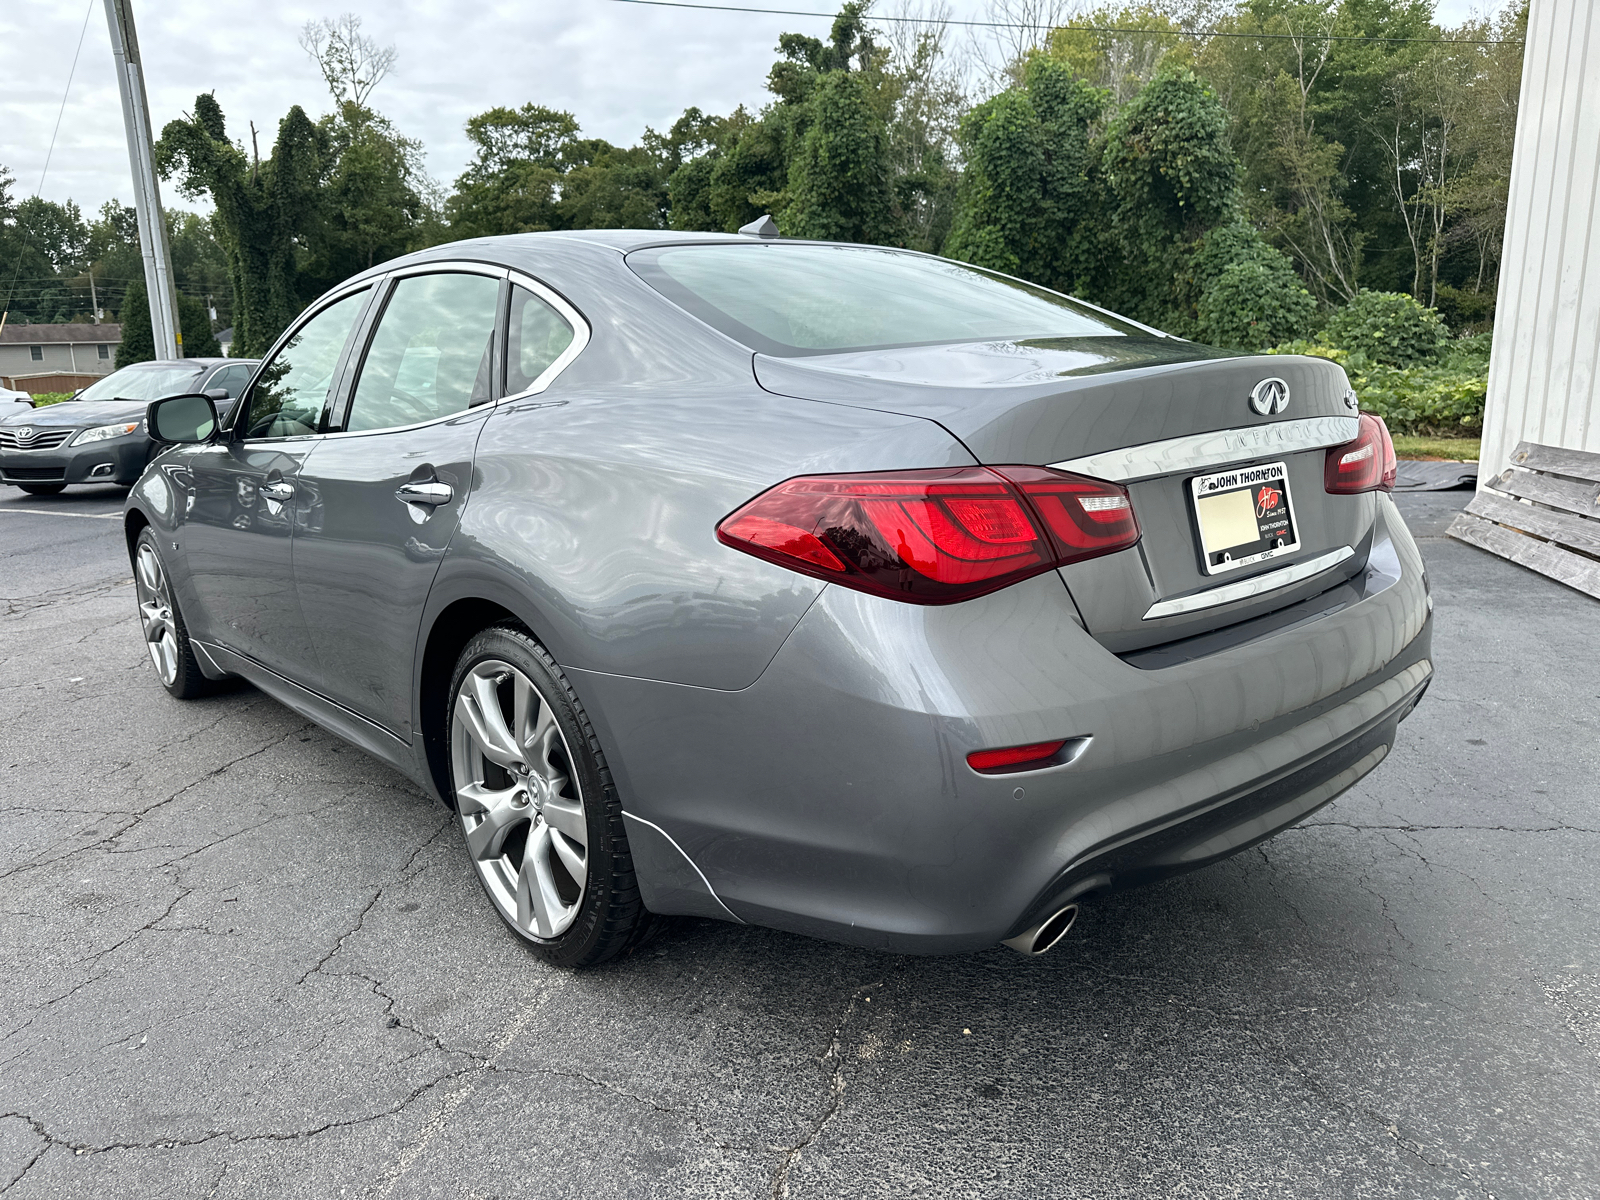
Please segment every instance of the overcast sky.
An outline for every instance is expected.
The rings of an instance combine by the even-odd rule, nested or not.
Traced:
[[[247,139],[253,120],[267,152],[282,114],[297,102],[315,117],[330,103],[319,73],[297,43],[305,21],[352,10],[363,18],[363,31],[399,51],[396,69],[372,100],[406,134],[424,141],[430,173],[448,184],[463,168],[469,152],[461,127],[468,116],[495,105],[517,106],[530,101],[575,113],[586,134],[630,146],[649,124],[662,131],[689,105],[722,114],[742,102],[756,108],[769,98],[762,87],[778,34],[786,29],[825,36],[829,19],[654,8],[605,0],[333,0],[326,4],[224,0],[133,0],[155,130],[190,108],[196,93],[215,91],[233,137]],[[16,178],[13,197],[35,193],[87,11],[87,29],[41,194],[54,201],[75,200],[88,216],[110,197],[131,203],[127,156],[103,0],[5,0],[0,6],[0,163]],[[1438,19],[1452,24],[1493,3],[1488,0],[1438,0]],[[746,0],[754,6],[829,10],[828,0]],[[982,19],[987,0],[949,0],[953,16]],[[162,185],[167,208],[207,208],[179,196],[171,183]]]

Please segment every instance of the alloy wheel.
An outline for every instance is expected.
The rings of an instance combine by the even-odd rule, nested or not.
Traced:
[[[526,936],[539,941],[553,940],[571,927],[582,906],[588,874],[589,825],[569,746],[548,700],[522,671],[502,660],[490,659],[476,663],[461,680],[451,719],[452,778],[459,817],[470,856],[488,893],[507,920]]]
[[[179,670],[179,652],[169,585],[160,561],[153,546],[145,543],[138,546],[135,576],[137,600],[144,637],[152,663],[163,685],[169,687],[173,686]]]

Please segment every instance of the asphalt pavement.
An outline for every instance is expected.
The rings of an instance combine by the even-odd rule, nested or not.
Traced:
[[[0,1192],[9,1197],[1386,1197],[1597,1197],[1600,1179],[1600,603],[1442,535],[1465,491],[1401,497],[1431,568],[1437,679],[1383,767],[1307,823],[1215,868],[1095,905],[1056,952],[1031,960],[1002,948],[950,959],[895,957],[748,927],[684,920],[630,959],[579,975],[545,967],[503,931],[479,892],[448,814],[401,778],[248,687],[188,705],[167,698],[144,658],[114,488],[37,499],[0,487]]]

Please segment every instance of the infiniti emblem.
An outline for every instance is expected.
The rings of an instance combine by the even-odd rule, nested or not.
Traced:
[[[1290,392],[1288,384],[1281,378],[1272,377],[1259,381],[1250,392],[1249,402],[1252,410],[1262,416],[1278,414],[1285,410],[1289,402]]]

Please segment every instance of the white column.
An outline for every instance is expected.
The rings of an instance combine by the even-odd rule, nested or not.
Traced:
[[[1480,478],[1484,483],[1505,468],[1517,443],[1523,440],[1600,453],[1600,145],[1600,6],[1592,0],[1532,0],[1528,29],[1490,368]]]

